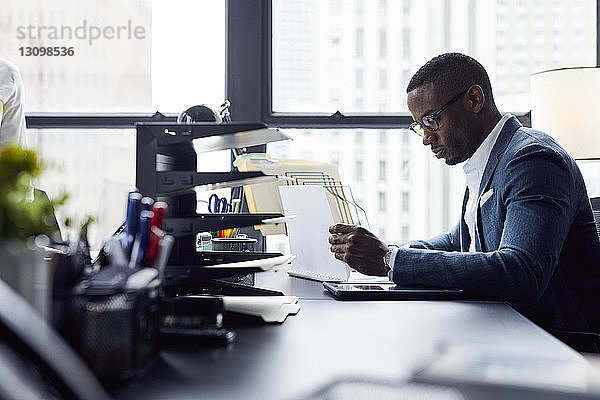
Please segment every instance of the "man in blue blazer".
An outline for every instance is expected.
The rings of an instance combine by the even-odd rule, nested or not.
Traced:
[[[457,53],[447,53],[430,60],[412,78],[407,89],[409,108],[415,121],[410,128],[422,136],[424,145],[429,146],[437,158],[443,158],[448,165],[465,162],[463,167],[467,182],[460,221],[450,231],[427,240],[411,242],[403,247],[387,246],[366,229],[357,226],[338,224],[330,228],[331,250],[336,257],[361,272],[372,275],[387,275],[399,285],[461,288],[474,298],[497,299],[507,301],[523,314],[543,327],[567,330],[592,330],[600,333],[600,246],[587,193],[580,171],[571,156],[545,133],[524,127],[511,114],[501,115],[494,104],[490,82],[485,69],[473,58]]]

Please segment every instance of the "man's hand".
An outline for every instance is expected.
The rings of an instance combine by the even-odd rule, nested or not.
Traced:
[[[328,238],[331,245],[331,250],[336,258],[345,262],[351,267],[364,274],[369,275],[386,276],[388,271],[383,262],[383,257],[388,250],[388,246],[377,238],[374,234],[362,227],[354,225],[341,224],[337,224],[330,227],[329,231],[332,235]]]

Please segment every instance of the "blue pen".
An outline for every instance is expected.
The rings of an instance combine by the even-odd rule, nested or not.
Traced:
[[[140,209],[140,204],[143,196],[137,192],[130,192],[129,194],[127,206],[127,215],[126,217],[125,228],[121,235],[121,245],[126,256],[129,256],[138,228],[138,224]]]
[[[155,200],[150,197],[143,197],[141,201],[141,210],[152,211],[154,201]]]
[[[140,222],[138,232],[136,236],[136,242],[138,242],[139,240],[139,244],[136,243],[137,247],[137,254],[132,254],[131,260],[136,262],[134,266],[141,266],[145,256],[147,253],[149,244],[149,240],[150,222],[153,216],[153,212],[144,210],[140,214]]]

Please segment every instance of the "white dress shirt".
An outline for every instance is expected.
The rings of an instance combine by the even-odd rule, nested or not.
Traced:
[[[25,131],[26,127],[24,108],[24,92],[22,79],[18,69],[15,65],[6,60],[0,58],[0,145],[11,143],[20,144],[23,148],[27,148],[27,143]]]
[[[470,253],[476,251],[475,244],[475,240],[476,224],[480,183],[493,147],[505,123],[512,115],[508,113],[502,116],[502,117],[475,152],[466,162],[463,166],[463,170],[465,174],[466,182],[466,186],[469,192],[464,217],[469,233],[471,239],[469,249]]]

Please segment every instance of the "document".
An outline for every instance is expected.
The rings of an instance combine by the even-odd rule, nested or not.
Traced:
[[[290,250],[296,257],[292,262],[292,268],[288,273],[293,276],[297,276],[320,281],[345,281],[349,278],[350,270],[347,264],[335,258],[330,251],[330,245],[328,241],[329,233],[328,229],[334,222],[329,203],[326,197],[325,190],[322,186],[310,185],[279,186],[283,208],[285,215],[296,215],[296,218],[286,223],[287,227],[290,245]]]
[[[203,266],[202,268],[213,268],[217,269],[230,268],[249,268],[258,267],[265,271],[269,270],[273,268],[281,266],[288,263],[294,259],[294,255],[290,254],[284,254],[284,255],[262,259],[251,260],[231,263],[224,263],[212,265]]]
[[[283,323],[288,315],[294,315],[298,313],[300,309],[298,302],[298,297],[294,296],[223,296],[224,306],[226,311],[234,312],[242,314],[260,317],[264,322]]]

